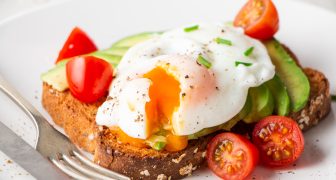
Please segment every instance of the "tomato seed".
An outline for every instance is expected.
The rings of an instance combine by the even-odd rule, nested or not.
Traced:
[[[281,155],[279,151],[278,150],[274,152],[273,154],[273,158],[276,162],[277,161],[281,159]]]
[[[283,127],[281,130],[282,134],[287,134],[289,130],[287,129],[289,128]]]
[[[232,165],[228,165],[227,167],[227,171],[229,174],[233,173],[233,169]]]
[[[232,151],[233,147],[232,142],[228,142],[225,147],[226,147],[226,149],[230,154]]]
[[[283,151],[283,156],[285,157],[289,157],[291,154],[291,152],[285,149]]]
[[[285,142],[288,147],[293,148],[293,142],[291,140],[287,139],[286,138]]]

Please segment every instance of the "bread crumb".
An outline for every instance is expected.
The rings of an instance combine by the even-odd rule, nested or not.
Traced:
[[[5,161],[9,164],[11,164],[13,162],[10,160]]]
[[[181,162],[181,160],[187,155],[185,153],[183,154],[177,158],[176,159],[172,159],[172,162],[177,163],[177,164]]]
[[[166,175],[165,174],[161,174],[157,176],[157,180],[167,180],[168,179]]]
[[[206,151],[202,152],[202,158],[205,158],[206,155]]]
[[[110,155],[112,154],[112,150],[109,146],[106,150],[106,153]]]
[[[197,147],[196,149],[192,152],[197,153],[198,149]]]
[[[141,175],[150,176],[150,174],[148,170],[143,170],[145,171],[141,171],[140,174]]]
[[[187,176],[191,175],[193,167],[191,163],[188,164],[188,165],[181,168],[179,170],[180,175],[189,175]]]
[[[54,91],[51,87],[49,90],[49,93],[53,94],[54,92]]]
[[[92,132],[88,137],[88,138],[91,142],[94,138],[94,134]]]
[[[103,126],[98,126],[99,131],[103,131]]]

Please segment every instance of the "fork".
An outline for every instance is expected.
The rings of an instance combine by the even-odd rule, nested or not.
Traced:
[[[66,136],[59,132],[52,126],[48,122],[31,104],[27,101],[0,75],[0,90],[2,91],[9,97],[27,114],[34,124],[37,131],[36,144],[34,144],[34,148],[55,165],[66,174],[73,178],[82,180],[91,179],[102,179],[106,180],[115,179],[125,180],[130,178],[102,167],[94,163],[82,154],[76,146],[70,142]]]

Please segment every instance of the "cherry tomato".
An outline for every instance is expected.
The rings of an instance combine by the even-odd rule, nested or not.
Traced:
[[[86,33],[79,28],[77,27],[75,27],[70,34],[65,43],[63,46],[63,47],[59,53],[56,63],[67,58],[71,58],[72,57],[90,53],[95,51],[98,49],[97,48],[93,41],[88,37]]]
[[[253,131],[252,137],[254,143],[257,147],[259,149],[262,163],[269,166],[286,166],[292,163],[298,159],[302,153],[304,148],[304,140],[303,135],[297,123],[290,118],[282,116],[270,116],[263,119],[257,123]]]
[[[243,179],[247,177],[253,170],[257,164],[259,160],[259,154],[257,149],[248,139],[243,136],[236,134],[227,132],[219,134],[212,139],[208,145],[207,150],[207,160],[209,168],[218,176],[224,179]]]
[[[234,25],[244,28],[245,33],[251,37],[262,40],[265,40],[273,37],[274,34],[278,31],[279,27],[279,19],[277,11],[272,1],[270,0],[249,0],[240,11],[237,15],[234,21]]]
[[[111,65],[107,62],[101,59],[91,56],[87,56],[83,57],[79,56],[72,59],[66,64],[66,71],[67,79],[71,93],[75,97],[80,101],[88,103],[93,102],[104,96],[108,89],[113,78],[113,72]]]

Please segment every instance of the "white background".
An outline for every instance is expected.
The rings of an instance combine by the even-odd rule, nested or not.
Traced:
[[[52,3],[63,0],[0,0],[0,21],[8,17],[12,16],[21,12],[29,10],[34,8],[38,6],[42,6],[48,3]],[[13,162],[11,162],[9,158],[0,151],[0,179],[34,179],[29,174]],[[336,0],[299,0],[313,3],[320,6],[332,11],[336,12]],[[5,123],[12,129],[25,139],[30,138],[25,136],[26,131],[32,130],[32,127],[26,127],[30,125],[23,124],[22,122],[22,126],[11,126],[9,122]],[[18,110],[18,114],[1,114],[0,121],[5,121],[9,119],[17,119],[23,122],[27,120],[24,114]],[[11,106],[9,107],[18,108],[14,104],[10,103],[10,101],[0,92],[0,105]],[[36,92],[37,94],[41,92]]]

